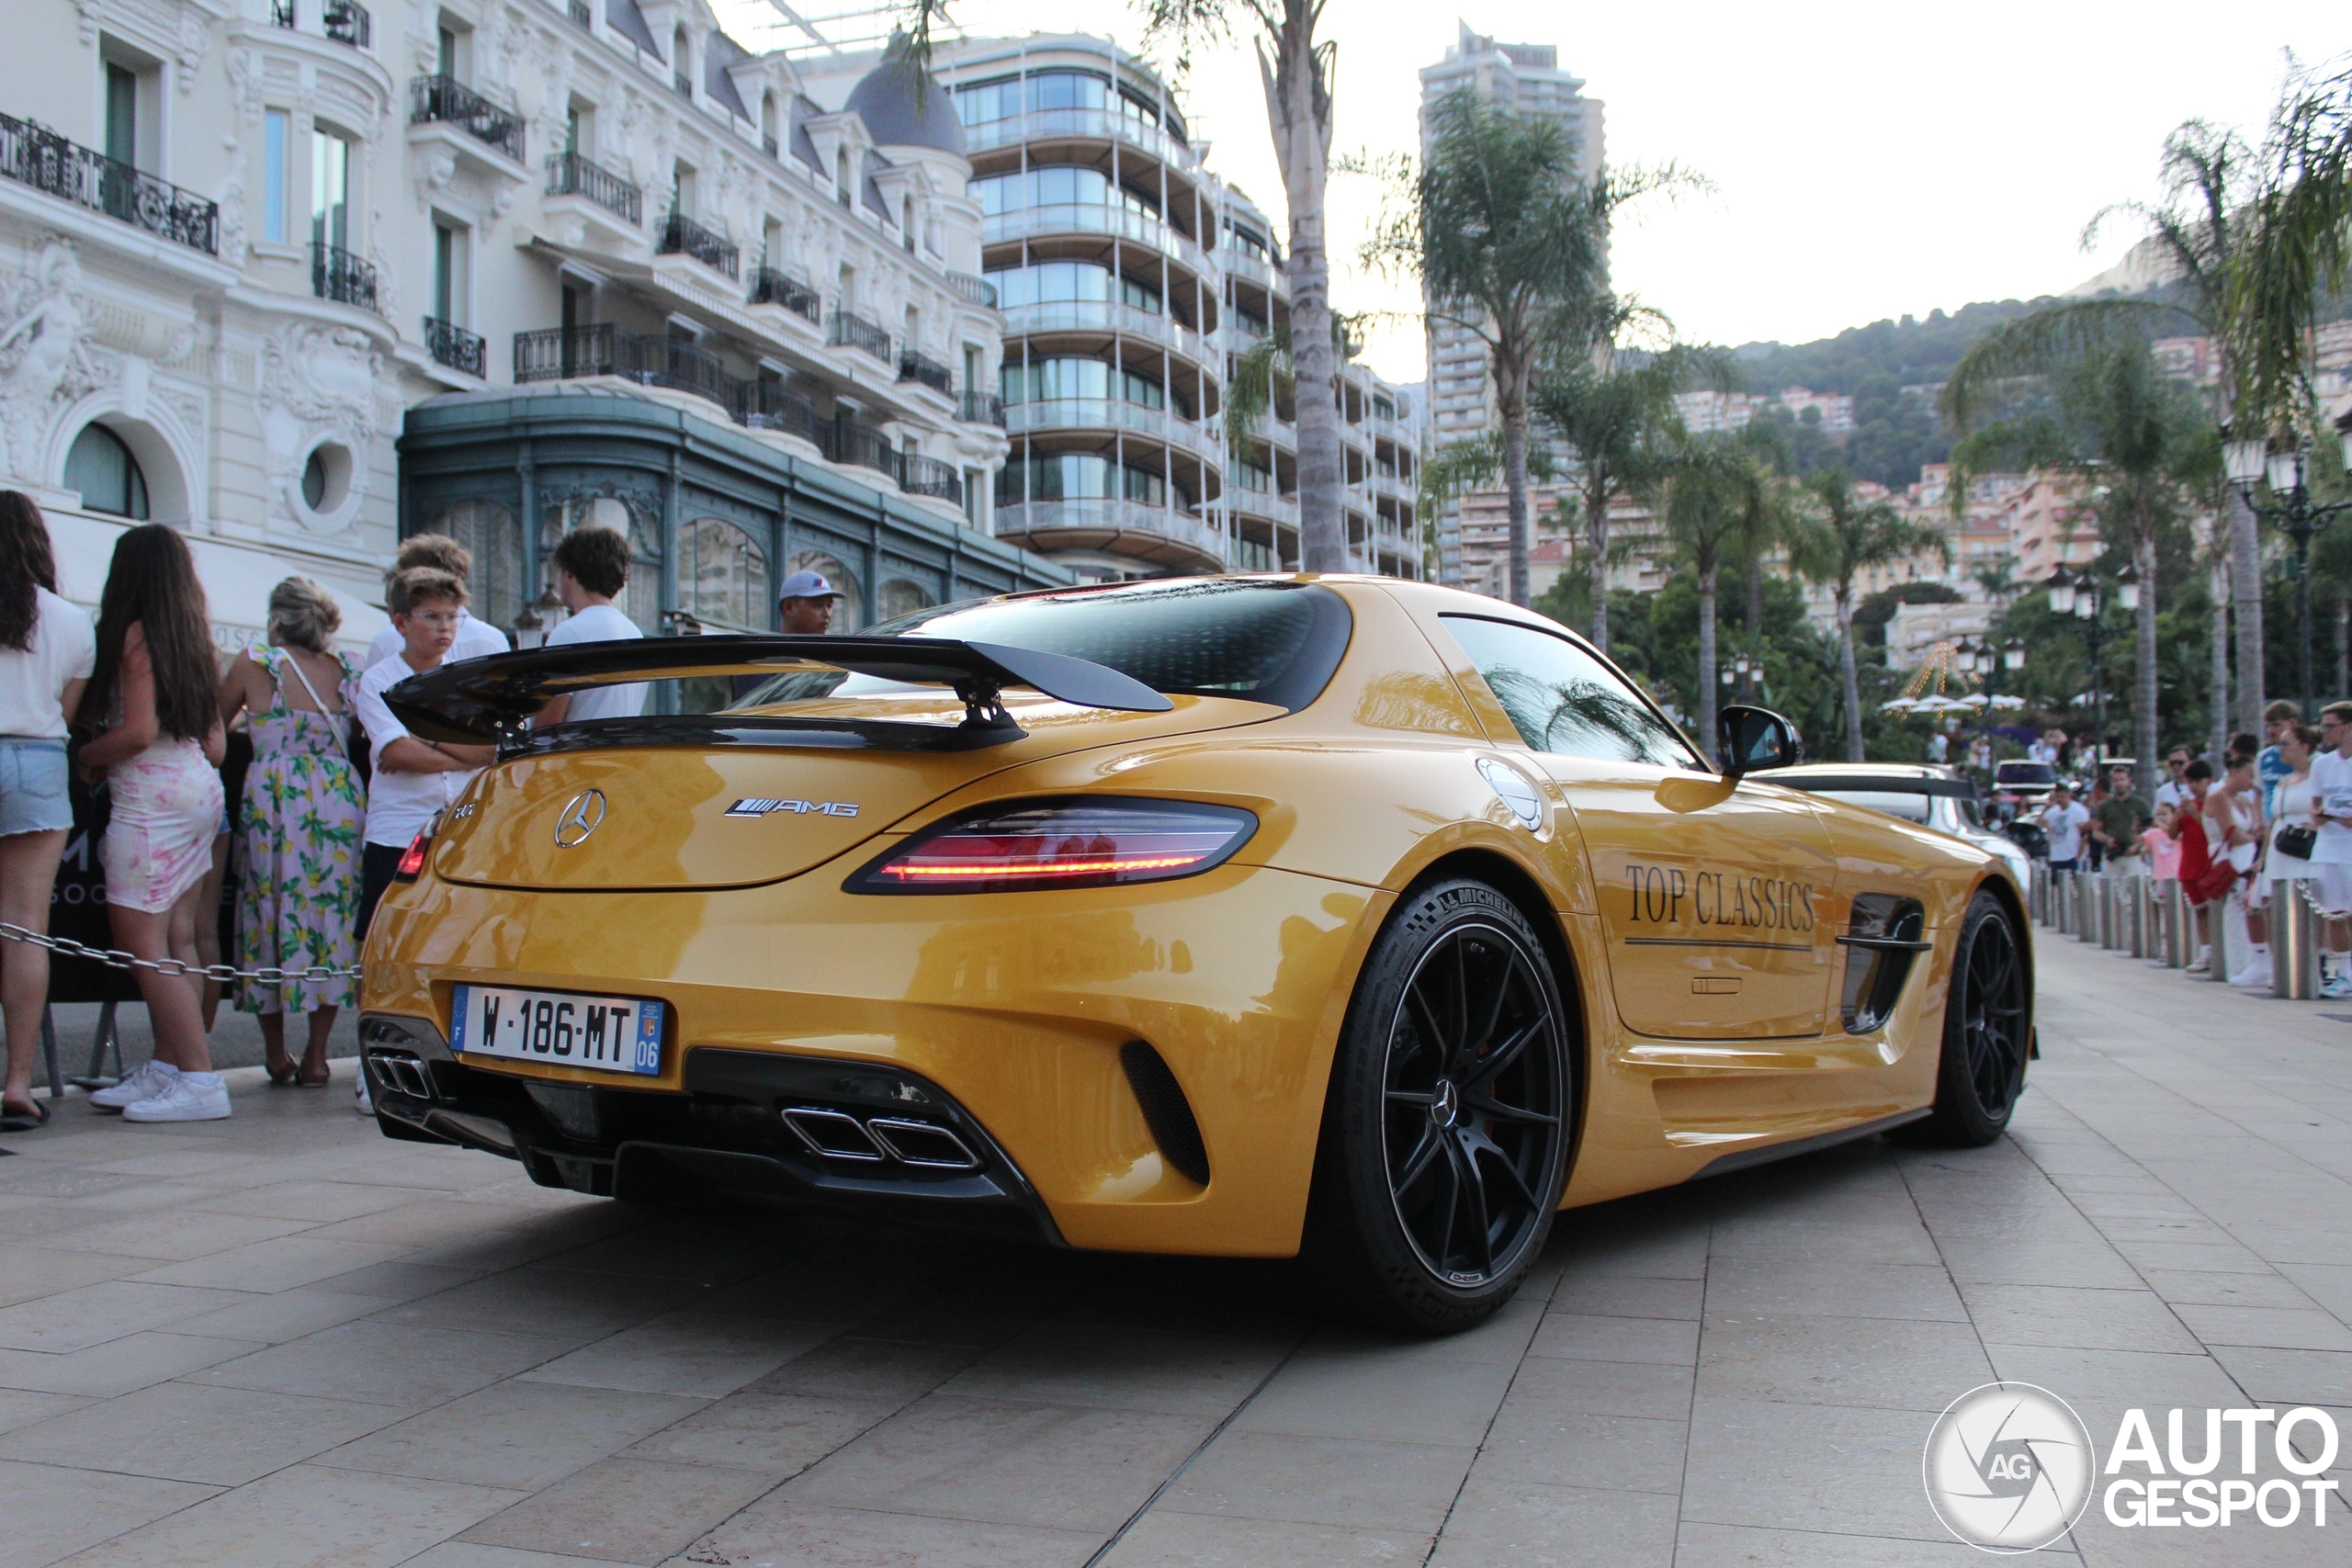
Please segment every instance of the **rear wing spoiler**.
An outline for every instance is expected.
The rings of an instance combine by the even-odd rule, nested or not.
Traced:
[[[720,676],[768,677],[812,667],[835,669],[892,681],[949,686],[967,707],[962,730],[1010,740],[1022,734],[999,700],[1005,687],[1024,687],[1073,705],[1140,712],[1167,712],[1174,705],[1167,696],[1107,666],[1065,655],[1004,645],[929,637],[772,635],[645,638],[531,649],[466,660],[408,678],[386,693],[387,705],[414,735],[447,743],[514,742],[526,721],[558,696],[598,686],[665,679]]]

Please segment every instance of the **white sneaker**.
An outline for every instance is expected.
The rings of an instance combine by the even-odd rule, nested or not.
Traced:
[[[118,1111],[153,1098],[164,1091],[180,1074],[175,1066],[152,1058],[114,1086],[95,1091],[89,1096],[90,1103],[100,1109]]]
[[[2211,972],[2211,947],[2201,947],[2197,952],[2191,963],[2186,966],[2184,973],[2195,975],[2203,975]]]
[[[366,1070],[363,1065],[356,1076],[355,1093],[355,1110],[358,1114],[374,1116],[374,1110]]]
[[[217,1073],[180,1073],[157,1095],[127,1107],[123,1112],[126,1122],[163,1122],[220,1120],[232,1115],[230,1098],[224,1082]]]
[[[2344,973],[2328,976],[2319,987],[2318,995],[2325,999],[2342,999],[2352,997],[2352,973]]]
[[[2238,987],[2269,989],[2273,984],[2273,973],[2268,954],[2263,953],[2256,955],[2244,967],[2230,976],[2229,984]]]

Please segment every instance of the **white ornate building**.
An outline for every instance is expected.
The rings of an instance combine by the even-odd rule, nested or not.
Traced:
[[[989,501],[1008,446],[993,400],[1002,321],[980,274],[980,215],[957,147],[882,140],[923,119],[913,84],[878,71],[838,110],[813,102],[783,53],[753,55],[719,31],[704,0],[411,0],[373,16],[355,0],[17,0],[0,71],[0,483],[31,492],[50,516],[69,596],[93,603],[125,518],[168,521],[194,544],[224,647],[258,636],[268,587],[296,570],[337,590],[354,641],[380,626],[380,572],[401,532],[451,527],[477,547],[477,607],[510,622],[537,591],[551,538],[589,515],[628,525],[647,566],[625,607],[650,626],[672,615],[764,626],[767,586],[796,563],[821,562],[849,579],[862,614],[1069,575],[989,535]]]

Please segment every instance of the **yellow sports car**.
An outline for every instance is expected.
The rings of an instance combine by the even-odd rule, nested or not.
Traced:
[[[1473,1324],[1509,1297],[1559,1211],[1892,1129],[1967,1144],[1997,1137],[2023,1085],[2032,1025],[2025,895],[2000,858],[1941,831],[1741,775],[1799,760],[1794,731],[1760,708],[1725,711],[1720,771],[1610,660],[1553,622],[1481,596],[1385,578],[1223,577],[1047,591],[926,610],[856,637],[684,637],[526,651],[446,667],[394,689],[391,704],[418,735],[500,746],[499,759],[411,850],[367,942],[362,1052],[383,1131],[517,1157],[538,1182],[634,1199],[720,1192],[977,1227],[1090,1249],[1306,1258],[1334,1297],[1359,1312],[1432,1331]],[[645,716],[528,727],[554,695],[621,681],[652,686]]]

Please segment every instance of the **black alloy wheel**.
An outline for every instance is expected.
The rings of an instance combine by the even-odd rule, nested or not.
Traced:
[[[2024,1087],[2030,1036],[2031,1010],[2027,965],[2010,913],[1991,892],[1979,892],[1968,908],[1958,940],[1947,998],[1937,1098],[1932,1114],[1919,1128],[1930,1141],[1970,1146],[1990,1144],[2004,1132]]]
[[[1489,886],[1456,880],[1408,896],[1368,958],[1334,1068],[1309,1247],[1334,1294],[1361,1314],[1424,1331],[1452,1331],[1482,1320],[1510,1297],[1546,1236],[1563,1184],[1574,1107],[1564,1008],[1542,943],[1521,910]]]

